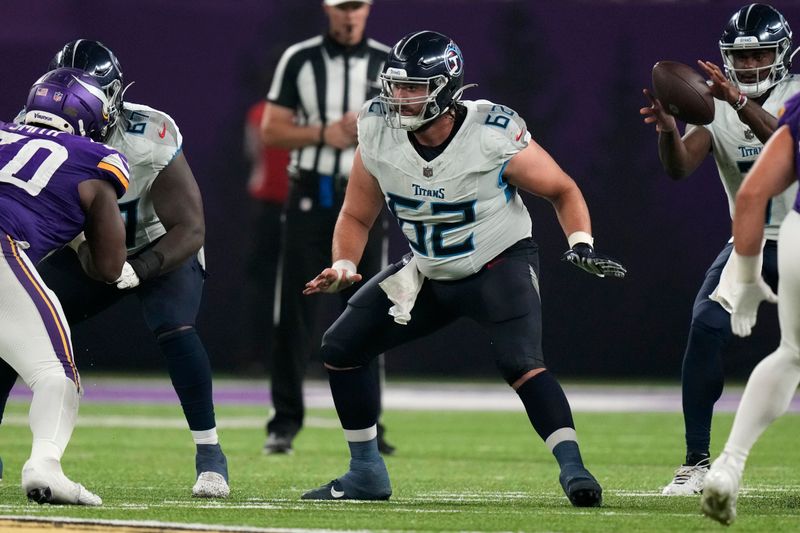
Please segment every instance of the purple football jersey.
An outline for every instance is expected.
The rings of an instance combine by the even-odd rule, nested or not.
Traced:
[[[0,122],[0,229],[18,241],[25,241],[30,245],[26,252],[31,261],[36,263],[53,250],[69,242],[84,228],[85,216],[80,204],[78,186],[83,180],[100,179],[111,182],[120,198],[128,187],[129,170],[127,161],[122,154],[109,147],[86,138],[46,128]]]
[[[779,113],[779,117],[778,128],[785,124],[788,125],[792,136],[795,142],[795,175],[800,180],[800,93],[786,101]],[[798,191],[798,195],[795,200],[794,207],[795,211],[800,212],[800,191]]]

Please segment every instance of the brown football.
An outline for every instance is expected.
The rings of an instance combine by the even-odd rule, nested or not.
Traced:
[[[692,124],[710,124],[714,118],[714,99],[704,77],[691,67],[683,63],[672,61],[659,61],[652,67],[652,83],[655,95],[660,101],[667,112],[682,121]]]

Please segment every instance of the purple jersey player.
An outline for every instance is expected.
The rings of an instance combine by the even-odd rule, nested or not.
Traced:
[[[78,251],[87,274],[99,280],[114,282],[121,274],[126,255],[124,226],[115,201],[126,192],[128,181],[128,165],[123,156],[111,148],[94,141],[108,124],[108,101],[93,78],[76,69],[58,69],[48,73],[35,83],[29,93],[24,124],[0,124],[0,314],[4,317],[0,340],[0,358],[14,369],[33,392],[29,417],[33,436],[31,455],[21,471],[22,488],[28,498],[39,503],[98,505],[102,503],[100,498],[66,477],[59,462],[69,441],[77,415],[80,383],[70,339],[70,332],[60,304],[54,293],[43,283],[35,265],[48,253],[70,242],[83,231],[86,239]]]
[[[795,184],[800,176],[800,94],[789,99],[779,114],[779,125],[737,193],[733,222],[735,281],[732,291],[731,328],[737,336],[748,336],[755,325],[758,307],[762,301],[777,302],[781,336],[779,347],[759,363],[750,375],[729,436],[722,454],[713,463],[706,477],[701,506],[707,516],[726,525],[732,524],[736,517],[736,503],[746,460],[753,445],[770,424],[786,411],[800,383],[800,271],[797,267],[800,262],[800,198],[795,198],[794,207],[784,219],[778,238],[778,270],[780,280],[777,297],[759,275],[761,246],[764,233],[763,219],[769,200]]]
[[[27,125],[0,123],[0,184],[0,228],[29,245],[26,252],[32,262],[37,263],[51,251],[72,240],[83,228],[86,214],[77,200],[77,185],[88,179],[100,179],[111,183],[120,198],[128,187],[128,163],[119,152],[85,137],[81,137],[50,129]]]

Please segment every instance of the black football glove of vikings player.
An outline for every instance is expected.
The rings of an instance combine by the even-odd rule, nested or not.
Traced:
[[[578,242],[569,250],[563,254],[561,260],[566,261],[591,274],[601,277],[607,277],[624,278],[627,272],[620,262],[605,255],[596,253],[590,244],[583,242]]]

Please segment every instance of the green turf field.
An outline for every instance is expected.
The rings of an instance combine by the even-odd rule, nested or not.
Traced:
[[[104,506],[97,508],[40,506],[27,503],[19,487],[19,472],[30,447],[29,429],[23,424],[28,404],[12,401],[0,433],[0,454],[6,466],[0,489],[0,515],[58,516],[91,519],[156,521],[281,528],[316,528],[334,530],[386,530],[553,531],[586,532],[717,531],[725,528],[701,516],[697,498],[660,498],[659,490],[670,478],[682,452],[682,419],[680,414],[576,414],[576,422],[587,465],[604,486],[604,507],[595,509],[571,508],[558,483],[555,461],[532,430],[523,412],[386,412],[385,419],[400,453],[387,461],[395,492],[388,503],[301,502],[300,494],[343,473],[347,465],[346,447],[333,411],[312,411],[310,423],[297,439],[293,456],[262,456],[264,407],[218,407],[221,440],[230,464],[231,498],[222,501],[196,500],[190,496],[194,475],[194,448],[178,407],[159,405],[120,406],[87,403],[82,406],[79,424],[63,462],[67,474],[104,498]],[[800,531],[800,452],[797,415],[787,415],[768,430],[751,455],[734,531]],[[730,414],[717,415],[713,441],[715,454],[720,449],[733,418]]]

